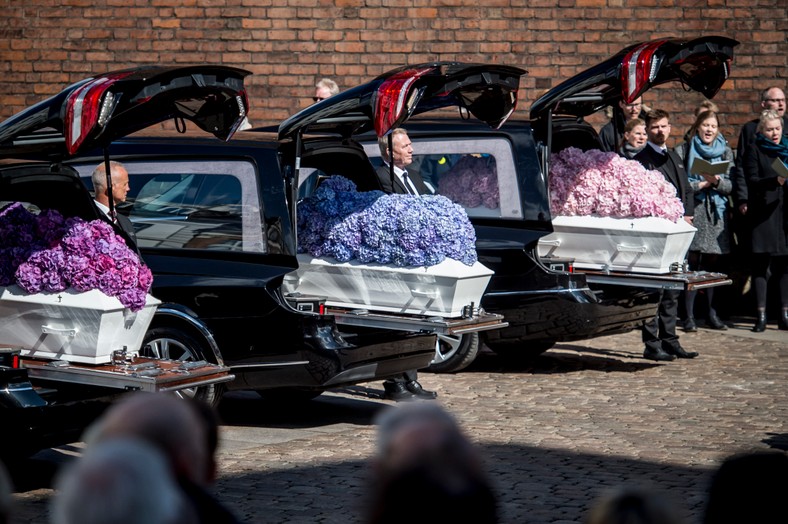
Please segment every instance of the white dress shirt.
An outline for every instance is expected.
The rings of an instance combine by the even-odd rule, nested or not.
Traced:
[[[402,169],[395,165],[394,168],[394,173],[409,192],[411,194],[418,195],[419,192],[408,176],[406,179],[405,175],[407,171]],[[384,162],[386,167],[390,169],[390,165]]]

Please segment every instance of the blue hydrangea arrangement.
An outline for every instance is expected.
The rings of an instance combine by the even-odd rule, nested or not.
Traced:
[[[477,261],[475,231],[464,208],[439,195],[413,195],[387,194],[381,191],[358,192],[354,182],[340,176],[332,176],[322,182],[314,194],[300,201],[297,208],[298,251],[317,257],[332,257],[341,262],[357,260],[363,263],[376,263],[404,267],[437,265],[447,257],[471,266]]]

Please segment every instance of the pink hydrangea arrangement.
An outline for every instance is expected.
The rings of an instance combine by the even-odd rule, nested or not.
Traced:
[[[152,272],[114,231],[111,225],[100,220],[86,221],[77,217],[65,218],[56,210],[45,210],[38,214],[31,213],[23,207],[21,203],[15,202],[0,211],[0,238],[2,242],[0,249],[0,286],[16,284],[28,293],[59,292],[72,288],[79,292],[97,289],[109,296],[115,297],[126,307],[136,312],[143,308],[152,283]]]
[[[667,181],[659,171],[646,169],[637,161],[624,158],[615,153],[596,150],[583,151],[573,146],[551,156],[549,183],[551,213],[555,216],[585,216],[592,215],[617,218],[639,218],[651,216],[664,218],[676,222],[682,218],[684,211],[681,200],[677,197],[675,187]]]
[[[500,199],[495,159],[491,156],[474,156],[466,155],[461,158],[449,171],[442,175],[438,184],[438,193],[463,206],[470,208],[483,206],[492,210],[500,206]]]

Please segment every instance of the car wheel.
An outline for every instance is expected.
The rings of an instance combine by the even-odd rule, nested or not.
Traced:
[[[187,333],[179,329],[170,327],[159,327],[150,330],[146,333],[139,356],[184,361],[192,361],[207,360],[205,356],[206,352],[204,344]],[[192,398],[212,406],[217,406],[224,388],[220,383],[177,390],[175,394],[184,398]]]
[[[523,341],[514,343],[508,342],[503,343],[499,341],[493,342],[487,341],[487,346],[494,352],[501,357],[513,362],[519,362],[531,360],[537,357],[554,346],[557,341],[549,340],[539,340],[535,341]]]
[[[470,333],[459,335],[438,335],[436,341],[436,349],[435,356],[426,370],[437,373],[447,373],[460,371],[470,365],[475,359],[478,353],[479,347],[479,333]]]

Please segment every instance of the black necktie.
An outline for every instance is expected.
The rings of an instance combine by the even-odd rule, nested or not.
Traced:
[[[402,177],[403,179],[403,183],[405,187],[407,193],[412,194],[416,194],[416,193],[413,189],[414,186],[411,185],[407,171],[403,171]]]

